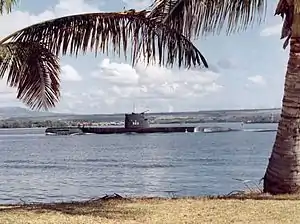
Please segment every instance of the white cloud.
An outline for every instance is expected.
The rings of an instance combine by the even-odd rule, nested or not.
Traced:
[[[110,63],[110,59],[104,59],[100,64],[99,66],[100,70],[94,71],[92,74],[92,76],[97,78],[104,79],[110,83],[114,84],[123,85],[137,84],[139,78],[137,73],[132,68],[129,64],[121,63]],[[104,71],[105,75],[102,74]]]
[[[11,33],[18,30],[30,25],[47,20],[68,15],[76,14],[80,13],[95,12],[100,11],[95,6],[88,4],[83,0],[60,0],[53,8],[52,10],[46,10],[40,13],[35,15],[28,12],[18,11],[13,11],[12,13],[4,15],[0,17],[0,35],[3,36],[9,35]]]
[[[199,102],[203,97],[220,91],[222,87],[217,81],[220,74],[207,70],[173,70],[162,67],[154,66],[146,66],[139,64],[134,68],[129,64],[112,62],[108,59],[104,59],[99,65],[98,69],[92,72],[92,78],[96,79],[103,91],[101,91],[101,96],[98,97],[94,92],[93,97],[94,101],[106,97],[106,104],[112,105],[116,108],[121,104],[128,101],[126,108],[131,108],[133,102],[138,101],[153,111],[157,110],[157,104],[164,103],[158,107],[164,108],[164,111],[175,110],[180,110],[180,107],[186,108],[192,104],[194,109],[199,109],[197,104],[194,102]]]
[[[54,13],[56,17],[61,16],[71,15],[76,14],[82,13],[97,12],[97,7],[86,3],[86,1],[82,0],[60,0],[58,4],[56,5],[54,9]]]
[[[282,24],[278,24],[274,25],[267,27],[260,32],[260,36],[265,37],[276,35],[280,35],[282,26]]]
[[[75,69],[71,65],[67,64],[68,65],[61,66],[61,79],[64,81],[81,81],[82,79],[82,78]]]
[[[266,83],[266,82],[263,76],[259,75],[255,75],[257,76],[252,76],[248,77],[248,81],[249,81],[254,84],[261,85],[265,85]]]

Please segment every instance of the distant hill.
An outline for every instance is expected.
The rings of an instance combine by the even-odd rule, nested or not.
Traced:
[[[151,120],[157,120],[157,122],[168,120],[172,119],[179,120],[188,120],[193,121],[203,120],[212,121],[220,119],[229,120],[236,119],[238,120],[242,118],[246,119],[259,116],[266,117],[272,115],[279,116],[280,110],[278,107],[273,109],[256,109],[234,110],[225,110],[185,112],[176,112],[170,113],[166,112],[160,113],[147,113],[147,117]],[[33,111],[25,108],[17,107],[4,107],[0,109],[0,120],[28,120],[35,121],[54,120],[71,121],[69,120],[78,121],[99,121],[103,122],[122,121],[124,120],[124,114],[88,114],[84,115],[80,114],[70,114],[47,112],[43,112]]]
[[[24,118],[29,117],[37,117],[50,116],[54,116],[58,114],[56,113],[49,112],[45,112],[33,111],[25,108],[19,107],[0,107],[0,119],[7,119],[11,118],[24,117]]]

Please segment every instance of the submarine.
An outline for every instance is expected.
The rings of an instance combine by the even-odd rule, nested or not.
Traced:
[[[145,111],[141,113],[136,113],[134,112],[125,114],[124,121],[124,127],[87,127],[83,125],[80,125],[77,127],[49,128],[45,130],[46,135],[70,135],[93,134],[124,134],[129,133],[127,134],[134,133],[167,133],[182,132],[186,133],[191,132],[220,132],[237,131],[234,129],[223,127],[211,127],[189,126],[185,126],[181,125],[175,126],[159,126],[151,127],[148,120],[145,115],[146,111]]]

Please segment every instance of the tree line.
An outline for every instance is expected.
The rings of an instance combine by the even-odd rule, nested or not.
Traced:
[[[68,122],[62,121],[53,121],[49,120],[43,121],[33,121],[15,120],[4,120],[0,121],[0,128],[34,128],[59,127],[64,127],[69,125]]]

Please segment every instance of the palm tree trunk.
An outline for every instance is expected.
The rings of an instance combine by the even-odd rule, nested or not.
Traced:
[[[264,191],[273,194],[295,193],[300,191],[300,114],[300,39],[299,35],[292,35],[290,42],[290,52],[285,81],[284,94],[280,121],[278,127],[276,138],[264,179]]]

